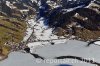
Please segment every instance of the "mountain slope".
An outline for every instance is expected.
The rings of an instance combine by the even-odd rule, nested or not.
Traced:
[[[65,35],[68,34],[74,35],[81,39],[87,41],[87,40],[98,39],[96,38],[100,37],[100,6],[99,1],[94,1],[90,0],[92,1],[88,0],[87,1],[83,0],[83,1],[78,0],[80,1],[75,1],[76,4],[71,4],[74,3],[74,0],[73,1],[65,0],[67,1],[63,0],[66,2],[62,2],[66,4],[67,2],[67,5],[70,5],[70,7],[67,6],[67,7],[62,6],[61,1],[60,4],[61,6],[56,7],[51,4],[45,3],[47,4],[46,6],[42,5],[40,6],[43,8],[40,8],[40,17],[44,17],[45,19],[44,24],[49,26],[50,28],[54,28],[54,30],[57,30],[59,28],[62,28],[62,31],[63,29],[65,33],[64,33]],[[61,33],[61,31],[60,33],[61,29],[59,29],[59,31],[55,33],[57,34]],[[48,7],[47,9],[47,6],[50,6],[50,8]],[[53,9],[51,8],[54,7]],[[78,3],[80,4],[77,4]]]
[[[7,58],[7,56],[11,50],[11,48],[15,49],[18,44],[22,41],[24,36],[25,36],[26,28],[27,28],[27,24],[25,20],[28,18],[30,18],[30,16],[34,15],[35,12],[34,11],[31,5],[31,1],[28,0],[24,2],[24,0],[23,1],[21,0],[9,0],[11,1],[7,0],[0,0],[0,32],[1,30],[0,35],[0,50],[1,48],[0,55],[1,59],[0,60],[5,59],[3,58]]]
[[[26,22],[26,20],[29,20],[30,18],[34,18],[32,22],[36,23],[35,27],[31,28],[33,34],[37,37],[42,39],[40,36],[36,35],[39,34],[36,28],[38,27],[39,31],[42,32],[42,33],[40,33],[47,37],[43,39],[48,39],[52,39],[47,36],[52,34],[48,34],[51,33],[52,33],[56,35],[56,37],[62,36],[66,38],[68,36],[70,37],[74,35],[75,37],[75,39],[80,39],[84,41],[86,41],[96,39],[99,37],[100,37],[100,1],[98,0],[9,0],[0,0],[0,32],[1,30],[0,37],[0,42],[1,52],[0,54],[3,54],[7,56],[7,55],[9,52],[9,46],[14,48],[15,49],[17,44],[21,44],[20,43],[23,39],[24,35],[25,37],[26,28],[28,28]],[[48,30],[48,32],[49,32],[46,36],[45,32],[46,33],[43,27],[45,26],[49,26],[47,27],[52,29]],[[32,17],[35,15],[37,17]],[[42,24],[42,26],[40,22],[44,23]],[[44,19],[41,21],[39,20]],[[44,32],[44,34],[43,34],[43,30]],[[34,20],[37,19],[36,21]],[[35,39],[30,39],[33,40]],[[29,27],[31,27],[30,25]],[[32,37],[31,35],[30,37]],[[38,38],[37,40],[39,40]],[[34,30],[36,31],[33,31]],[[36,32],[38,33],[35,33]]]

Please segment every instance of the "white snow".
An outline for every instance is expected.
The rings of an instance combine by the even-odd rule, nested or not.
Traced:
[[[61,56],[65,56],[69,55],[73,56],[82,57],[82,58],[90,60],[90,59],[99,63],[100,63],[100,53],[99,49],[100,51],[100,46],[95,45],[97,46],[91,45],[90,47],[86,47],[87,43],[85,42],[78,41],[74,40],[75,41],[71,40],[69,41],[68,42],[64,44],[60,44],[52,46],[48,46],[42,47],[37,49],[35,53],[39,55],[40,56],[44,57],[45,59],[46,60],[37,59],[35,58],[31,55],[27,53],[16,52],[12,52],[10,53],[8,58],[5,60],[0,62],[0,66],[60,66],[61,63],[59,62],[49,63],[48,59],[49,60],[56,60],[54,59],[53,58]],[[66,64],[74,66],[97,66],[94,64],[86,63],[79,61],[76,59],[75,60],[79,62],[75,62],[74,59],[67,58],[66,60],[71,60],[68,62],[64,62],[61,64]],[[47,59],[47,63],[43,61],[46,61]],[[35,61],[40,61],[39,63]]]
[[[23,41],[27,41],[27,39],[31,36],[32,32],[36,38],[35,39],[34,38],[35,42],[31,42],[31,44],[29,41],[28,46],[29,47],[33,50],[35,47],[40,46],[46,45],[51,42],[55,42],[53,43],[58,44],[64,43],[68,40],[64,39],[61,38],[65,38],[63,36],[59,37],[53,34],[52,35],[52,30],[54,29],[50,28],[49,27],[44,25],[44,18],[43,17],[41,18],[37,21],[35,20],[35,16],[33,19],[29,20],[28,21],[29,26],[28,27],[27,31],[27,35],[25,36]],[[62,10],[69,12],[75,10],[75,9],[83,7],[85,5],[82,5],[80,6],[74,8],[64,9]],[[53,9],[54,8],[59,6],[61,6],[55,3],[52,5],[52,3],[50,2],[53,2],[48,0],[47,2],[48,4],[53,6]],[[38,5],[41,7],[39,8],[43,8],[39,5],[41,5],[41,3],[39,0]],[[76,17],[78,15],[76,12]],[[87,19],[86,17],[85,19]],[[34,30],[34,34],[33,32]]]
[[[36,38],[34,40],[37,42],[32,42],[30,43],[29,41],[28,46],[29,47],[32,49],[31,51],[32,53],[32,51],[35,47],[46,45],[51,43],[49,42],[54,42],[55,44],[64,43],[66,42],[66,38],[65,40],[63,36],[59,37],[53,34],[52,33],[53,28],[52,30],[52,28],[48,28],[48,26],[45,26],[43,22],[44,22],[44,18],[40,18],[37,22],[35,19],[28,20],[28,25],[29,23],[27,30],[26,35],[23,40],[23,41],[27,41],[27,39],[31,36],[32,32]],[[33,32],[34,30],[34,34]],[[35,18],[35,17],[34,16],[34,18]]]
[[[100,45],[100,41],[97,41],[93,43],[96,45]]]
[[[51,38],[56,39],[58,39],[58,36],[52,34],[52,28],[48,28],[48,26],[46,26],[42,23],[44,22],[42,17],[39,21],[40,22],[35,25],[37,26],[34,26],[34,35],[38,38],[35,40],[50,40]]]
[[[75,17],[79,16],[78,12],[77,14],[76,12]]]
[[[38,1],[36,0],[30,0],[33,2],[38,3]]]
[[[86,17],[82,20],[88,20],[88,18]]]
[[[10,6],[10,2],[8,1],[6,1],[6,5],[9,6]]]
[[[6,1],[6,5],[12,9],[13,9],[17,7],[13,6],[13,4],[8,1]]]
[[[74,8],[63,9],[61,10],[65,12],[63,12],[64,14],[70,12],[79,8],[81,8],[85,5],[81,5],[81,6],[74,7]],[[75,15],[76,16],[78,16],[77,12]]]
[[[29,38],[32,33],[33,30],[31,28],[27,28],[27,30],[25,31],[27,31],[26,35],[23,40],[24,41],[25,41]]]
[[[82,6],[79,6],[72,8],[67,9],[67,12],[69,12],[79,8],[81,8],[85,5],[80,5]]]
[[[19,11],[21,12],[28,12],[30,10],[26,9],[22,9],[22,10]]]
[[[88,8],[93,5],[95,5],[95,3],[93,3],[97,0],[92,0],[90,4],[87,6],[85,7]],[[96,5],[97,5],[97,4],[96,3]]]
[[[36,23],[35,21],[34,23],[35,19],[30,19],[29,21],[28,19],[28,24],[25,37],[24,37],[23,41],[27,41],[27,40],[31,35],[33,31],[33,28]],[[34,18],[35,18],[35,17],[34,16]]]
[[[34,42],[32,43],[28,43],[28,47],[30,48],[30,52],[33,53],[34,51],[38,46],[42,46],[42,43],[38,42]]]
[[[59,7],[62,5],[55,3],[57,2],[54,2],[50,0],[47,1],[48,5],[49,5],[53,8],[51,9]]]

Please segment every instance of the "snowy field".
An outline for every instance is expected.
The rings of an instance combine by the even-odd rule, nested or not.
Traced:
[[[40,18],[37,22],[35,18],[37,17],[34,16],[34,19],[32,19],[28,20],[28,26],[27,30],[26,35],[23,40],[25,42],[30,39],[34,40],[33,39],[35,40],[33,42],[29,41],[27,42],[28,44],[27,43],[28,47],[32,48],[31,49],[31,52],[35,52],[33,51],[34,49],[35,48],[39,46],[49,45],[52,41],[55,45],[56,44],[64,43],[68,40],[64,38],[66,37],[61,36],[59,37],[53,34],[52,33],[53,28],[52,30],[52,28],[48,28],[48,26],[44,25],[44,18]],[[36,37],[34,38],[30,38],[32,34]]]
[[[14,52],[10,53],[8,58],[5,60],[1,62],[0,61],[0,66],[96,66],[96,65],[88,63],[79,63],[81,62],[77,60],[78,63],[73,63],[75,62],[71,63],[72,62],[64,63],[51,63],[44,61],[47,59],[54,59],[56,57],[61,56],[65,56],[70,55],[84,58],[93,60],[94,61],[100,63],[100,53],[99,49],[100,51],[100,46],[94,45],[89,46],[91,47],[86,47],[87,43],[79,41],[73,40],[68,41],[67,43],[54,45],[50,45],[43,47],[39,47],[41,48],[36,49],[35,53],[45,58],[45,60],[35,59],[32,55],[25,53],[27,54],[19,52]],[[71,59],[67,59],[67,60],[71,60]],[[72,59],[72,60],[74,61],[74,59]]]

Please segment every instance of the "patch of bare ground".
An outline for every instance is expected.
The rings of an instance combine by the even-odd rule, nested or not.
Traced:
[[[77,28],[76,31],[75,35],[84,40],[87,41],[92,39],[93,40],[98,39],[99,36],[100,38],[100,31],[92,31],[87,29],[83,29]]]

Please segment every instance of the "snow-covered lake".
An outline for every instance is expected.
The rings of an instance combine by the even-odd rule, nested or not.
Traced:
[[[54,59],[54,57],[62,56],[73,55],[71,56],[76,56],[88,59],[94,60],[96,62],[100,63],[100,53],[99,49],[100,51],[100,46],[94,45],[89,46],[91,47],[86,47],[87,43],[79,41],[73,40],[69,40],[69,41],[63,44],[52,45],[48,45],[43,47],[38,48],[35,53],[43,57],[45,57],[45,60],[43,61],[44,60],[35,59],[32,55],[25,53],[18,52],[14,52],[10,53],[8,58],[5,60],[0,62],[0,66],[95,66],[94,64],[86,63],[80,63],[81,62],[77,60],[79,63],[71,63],[72,62],[66,63],[61,64],[63,63],[50,63],[45,61],[47,59]],[[68,59],[66,60],[70,60],[72,59]],[[73,58],[72,60],[74,60]]]

